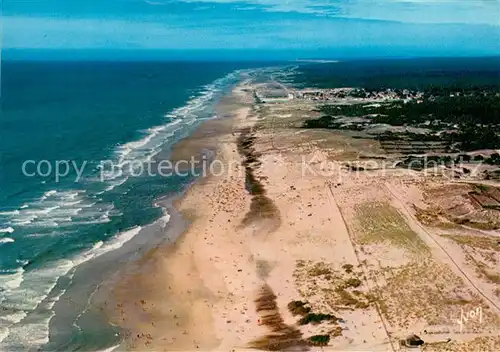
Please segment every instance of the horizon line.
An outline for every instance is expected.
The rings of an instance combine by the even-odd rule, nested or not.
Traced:
[[[0,56],[0,60],[4,62],[9,61],[238,61],[271,62],[322,63],[332,63],[346,61],[387,60],[438,59],[456,59],[500,58],[500,53],[449,53],[428,53],[400,54],[382,53],[375,55],[348,53],[326,53],[322,56],[318,51],[329,51],[333,49],[306,49],[302,50],[292,49],[288,50],[282,49],[159,49],[102,49],[90,48],[68,49],[38,48],[2,48]],[[236,56],[243,53],[252,54],[257,56]],[[264,54],[276,54],[274,58]],[[108,57],[104,54],[113,54]],[[25,54],[33,54],[33,56]]]

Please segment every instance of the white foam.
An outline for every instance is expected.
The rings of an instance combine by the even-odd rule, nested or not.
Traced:
[[[7,216],[18,215],[20,214],[19,210],[16,210],[12,211],[8,211],[0,212],[0,216]]]
[[[24,269],[22,268],[18,268],[15,272],[11,273],[0,273],[0,287],[2,287],[13,290],[14,289],[19,288],[20,286],[23,281],[23,277]]]
[[[90,208],[96,204],[98,203],[96,202],[93,203],[85,204],[82,205],[83,208]]]
[[[55,217],[51,219],[51,221],[60,225],[61,223],[70,222],[72,221],[72,218],[70,217]]]
[[[55,287],[58,279],[62,276],[67,274],[75,265],[74,261],[67,259],[61,259],[45,267],[24,273],[24,280],[21,287],[19,287],[23,293],[21,306],[24,310],[29,311],[34,310],[47,296]],[[13,300],[20,292],[12,292],[11,296]]]
[[[147,134],[138,140],[129,142],[116,148],[116,153],[118,160],[114,166],[122,172],[116,172],[107,180],[112,180],[126,174],[132,163],[145,163],[149,161],[162,150],[159,148],[166,143],[177,133],[183,130],[182,125],[186,126],[190,126],[204,118],[202,115],[206,115],[205,107],[209,104],[214,103],[213,99],[231,80],[235,80],[240,71],[236,71],[205,86],[198,96],[192,98],[183,106],[175,109],[164,116],[171,121],[163,125],[153,127],[142,132]],[[113,186],[109,186],[107,190],[113,189]]]
[[[114,215],[119,215],[117,211],[114,210],[114,204],[106,204],[99,208],[84,209],[77,215],[79,216],[72,217],[72,222],[79,225],[88,224],[94,224],[105,223],[110,222],[109,215],[116,216]]]
[[[95,250],[99,249],[100,248],[104,245],[104,242],[102,241],[97,241],[99,242],[95,243],[92,249]]]
[[[18,340],[24,344],[40,344],[48,341],[48,330],[49,322],[53,315],[52,309],[63,293],[49,299],[46,298],[55,287],[59,278],[70,273],[76,267],[92,259],[119,248],[139,234],[142,228],[138,226],[118,234],[107,242],[98,241],[89,249],[71,259],[62,259],[43,268],[26,272],[21,268],[14,273],[0,274],[0,287],[6,290],[2,292],[3,306],[5,301],[17,308],[24,310],[29,315],[29,322],[21,322],[7,330],[0,326],[0,342],[6,337],[13,341]],[[73,215],[71,224],[79,225],[109,222],[112,214],[113,204],[95,206],[97,203],[87,204],[88,198],[81,196],[82,191],[70,190],[49,190],[37,201],[23,205],[19,210],[5,211],[1,215],[10,217],[9,222],[29,226],[34,225],[38,226],[57,227],[60,223],[71,219],[66,215]],[[160,151],[160,147],[182,130],[184,126],[189,125],[204,117],[206,113],[203,109],[209,104],[225,82],[233,76],[229,75],[206,86],[202,94],[192,99],[183,107],[173,110],[169,115],[170,121],[166,124],[147,129],[141,139],[119,146],[116,150],[119,165],[137,161],[151,160]],[[64,232],[53,231],[48,233],[35,233],[27,237],[52,236],[59,235]],[[110,183],[108,187],[110,190],[126,182],[126,177]],[[166,213],[159,221],[164,226],[170,221],[170,215]],[[32,312],[44,299],[43,314]],[[21,319],[23,313],[8,317],[11,322]],[[111,351],[119,346],[115,346],[104,351]]]
[[[85,191],[83,190],[76,190],[78,191],[70,190],[72,191],[58,192],[59,197],[64,200],[72,200],[76,199],[79,195],[81,193],[85,193]]]
[[[56,194],[57,194],[57,190],[51,190],[49,191],[44,193],[42,197],[41,196],[40,200],[43,201]]]
[[[83,211],[78,214],[79,215],[72,218],[74,222],[79,222],[84,221],[95,220],[106,214],[106,211],[104,211],[100,209],[84,209]]]
[[[84,252],[71,260],[61,260],[54,270],[60,271],[57,276],[66,275],[69,271],[75,267],[84,263],[92,259],[100,256],[113,250],[121,248],[125,243],[129,241],[141,231],[142,227],[138,226],[127,231],[120,233],[113,238],[107,242],[99,241],[94,244],[91,249]]]
[[[53,190],[44,194],[44,200],[39,200],[24,205],[17,210],[4,212],[2,215],[10,218],[6,223],[12,226],[6,229],[0,229],[0,233],[7,233],[13,227],[58,227],[62,221],[66,226],[71,222],[73,217],[79,216],[82,210],[93,207],[97,202],[91,202],[81,195],[86,191],[78,190],[57,191]],[[97,223],[107,222],[109,220],[101,219]],[[99,209],[99,217],[102,213],[102,209]]]
[[[3,238],[0,238],[0,244],[10,243],[15,242],[15,240],[11,238],[7,237]]]
[[[46,301],[46,308],[50,310],[52,310],[56,302],[57,303],[59,301],[62,296],[66,291],[67,290],[61,290],[61,292],[57,295],[47,300]]]
[[[138,226],[124,232],[120,233],[107,242],[99,241],[93,244],[92,248],[71,259],[66,259],[58,261],[58,262],[50,267],[38,271],[38,275],[41,277],[57,277],[56,279],[61,276],[68,274],[70,270],[92,259],[114,250],[121,248],[123,245],[129,241],[141,231],[142,227]],[[53,287],[50,287],[47,293],[51,291]]]
[[[110,182],[110,186],[106,187],[104,191],[106,192],[110,191],[119,186],[123,185],[128,179],[128,177],[126,177],[121,180],[119,180],[115,182]]]
[[[55,206],[53,207],[49,207],[41,210],[40,213],[44,214],[48,214],[52,212],[52,211],[60,208],[60,206]]]
[[[70,207],[76,205],[77,205],[83,202],[83,199],[80,200],[72,202],[68,202],[64,205]]]
[[[3,306],[15,308],[19,313],[11,316],[11,323],[8,327],[7,331],[3,331],[3,341],[7,336],[10,341],[24,345],[34,346],[43,344],[48,342],[49,323],[51,319],[55,314],[51,309],[62,293],[47,303],[47,307],[42,307],[41,311],[34,311],[55,287],[59,278],[67,273],[79,263],[68,259],[62,259],[44,268],[26,272],[20,268],[16,273],[4,277],[3,285],[9,289],[4,292],[4,301]],[[29,322],[20,322],[26,315],[30,315]]]
[[[19,310],[11,313],[0,316],[0,321],[2,320],[7,323],[11,325],[18,323],[27,316],[26,312]]]
[[[58,223],[52,220],[41,220],[39,221],[33,222],[29,224],[30,226],[41,227],[57,227],[58,225]],[[26,225],[28,225],[27,223]]]
[[[120,347],[120,345],[116,345],[116,346],[109,347],[109,348],[97,351],[98,352],[111,352],[115,350]]]
[[[46,215],[53,211],[54,210],[58,209],[61,207],[58,205],[56,206],[49,207],[33,210],[29,210],[22,212],[21,216],[22,215],[35,215],[37,216],[42,215]]]
[[[165,211],[165,215],[158,220],[159,224],[164,228],[170,220],[171,216],[167,213]]]
[[[101,241],[96,243],[93,248],[72,260],[61,260],[46,268],[29,272],[23,280],[22,271],[14,274],[4,276],[3,284],[0,286],[9,289],[4,296],[17,307],[20,307],[28,312],[33,311],[48,295],[54,288],[59,277],[66,275],[75,267],[95,257],[120,247],[136,233],[125,232],[123,237],[119,235],[107,248],[101,249],[105,244]],[[19,336],[26,336],[26,330],[46,331],[31,342],[45,343],[48,336],[48,323],[53,315],[51,311],[51,316],[33,325],[19,327],[23,331],[13,334]],[[47,309],[50,310],[59,299],[63,293],[62,291],[58,296],[53,299],[52,298],[47,302]],[[33,287],[20,287],[23,282]],[[4,331],[2,334],[9,333]]]
[[[114,238],[98,248],[97,250],[99,256],[103,254],[120,248],[134,237],[140,232],[142,228],[141,226],[137,226],[127,231],[121,233]]]
[[[13,233],[15,230],[11,227],[6,228],[0,229],[0,233]]]
[[[84,209],[82,208],[57,208],[57,210],[52,213],[52,219],[54,219],[62,215],[70,215],[75,216]]]
[[[25,237],[30,238],[49,237],[61,236],[61,232],[57,231],[51,231],[53,232],[43,233],[34,233],[26,235]]]
[[[19,219],[15,219],[11,221],[11,224],[16,225],[22,226],[29,225],[33,222],[33,220],[37,218],[38,217],[34,216],[27,219],[25,218]]]
[[[56,314],[52,311],[48,311],[49,313],[42,316],[37,316],[33,318],[30,317],[29,322],[23,322],[20,324],[10,325],[8,335],[9,340],[17,344],[33,347],[34,346],[40,346],[49,342],[49,325],[50,321]]]
[[[0,326],[0,343],[9,335],[9,329],[6,327],[4,327]],[[0,344],[0,351],[2,350],[6,350],[7,349],[2,349],[2,347]]]

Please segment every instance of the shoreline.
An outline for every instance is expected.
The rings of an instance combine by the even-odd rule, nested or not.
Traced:
[[[211,316],[210,309],[205,301],[195,301],[196,308],[190,313],[190,307],[175,302],[184,299],[184,295],[190,295],[197,289],[201,295],[206,289],[205,280],[197,280],[194,274],[196,265],[186,249],[194,245],[190,238],[190,233],[196,230],[200,221],[206,221],[206,213],[193,205],[199,205],[195,200],[203,189],[212,185],[216,176],[198,178],[169,203],[181,217],[185,224],[176,241],[158,244],[142,256],[137,262],[132,264],[109,282],[108,295],[117,301],[116,307],[107,307],[106,311],[112,321],[123,329],[127,335],[122,343],[122,347],[127,346],[130,350],[139,341],[145,340],[145,345],[136,348],[155,348],[147,339],[153,335],[148,330],[156,330],[158,324],[162,324],[162,330],[169,331],[173,341],[178,336],[184,336],[184,342],[178,341],[171,346],[180,346],[180,348],[194,348],[198,345],[216,347],[217,339],[202,332],[213,324],[210,319],[189,326],[191,336],[187,335],[185,329],[181,331],[181,325],[177,320],[194,316],[194,310],[197,315]],[[216,150],[217,160],[227,160],[227,144],[235,142],[233,127],[236,120],[249,113],[250,107],[240,107],[238,112],[234,112],[234,90],[221,100],[222,109],[218,107],[220,118],[206,121],[190,136],[182,140],[172,148],[172,160],[183,160],[187,154],[191,156],[196,155],[203,149]],[[179,311],[168,319],[151,317],[151,310],[160,308],[165,314],[173,312],[170,303]],[[154,278],[169,277],[168,284],[158,286],[157,280],[149,280],[146,273],[152,274]],[[204,336],[202,342],[192,338],[192,345],[185,343],[193,335]],[[145,314],[153,322],[146,327],[144,319]],[[176,277],[192,277],[187,281],[176,279]],[[215,297],[204,298],[215,304]],[[131,292],[130,287],[140,288]],[[148,293],[152,293],[156,297],[148,297]],[[177,268],[175,274],[170,268]],[[240,191],[246,193],[244,186]],[[228,135],[234,140],[228,141]]]
[[[202,176],[183,184],[180,190],[171,195],[161,196],[154,201],[155,206],[163,209],[163,215],[151,223],[129,229],[124,232],[137,231],[137,233],[116,248],[105,255],[94,258],[90,262],[83,263],[74,269],[74,275],[69,280],[86,284],[71,285],[54,304],[55,315],[49,322],[49,342],[44,345],[43,349],[66,348],[82,348],[100,350],[119,349],[123,342],[123,336],[126,332],[115,323],[110,322],[108,315],[104,313],[111,297],[109,293],[114,283],[128,270],[135,270],[136,263],[141,261],[142,257],[162,246],[167,246],[175,241],[187,228],[187,221],[176,209],[175,204],[198,182],[203,182]],[[194,135],[203,130],[203,126],[222,119],[204,120],[193,130],[171,146],[168,150],[160,152],[156,158],[163,160],[165,158],[175,159],[177,144],[182,145]],[[206,154],[203,150],[199,156]],[[177,156],[178,161],[183,159]],[[78,325],[74,324],[78,319]]]
[[[111,322],[106,312],[106,307],[109,302],[109,294],[110,288],[120,277],[123,267],[131,267],[151,250],[161,245],[175,242],[176,238],[184,231],[187,225],[179,212],[177,212],[173,204],[183,193],[163,197],[154,202],[163,209],[170,219],[165,223],[165,215],[152,223],[141,227],[134,228],[128,231],[139,230],[135,235],[119,247],[102,256],[94,258],[90,261],[82,264],[76,268],[71,280],[75,282],[86,283],[86,285],[71,285],[54,305],[55,316],[50,322],[50,342],[44,346],[44,350],[81,348],[83,346],[88,349],[107,351],[121,346],[124,332],[118,325]],[[75,326],[67,326],[68,320],[78,319],[78,334],[72,333]]]

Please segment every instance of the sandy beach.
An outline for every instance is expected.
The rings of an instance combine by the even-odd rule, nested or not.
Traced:
[[[471,339],[482,350],[493,350],[499,342],[495,335],[499,321],[491,288],[475,279],[473,272],[451,262],[434,241],[433,236],[418,224],[411,213],[409,205],[422,203],[418,189],[408,181],[412,175],[396,178],[391,174],[379,178],[366,173],[359,177],[346,176],[341,158],[355,149],[369,150],[374,146],[341,137],[325,142],[324,134],[306,135],[300,130],[280,127],[279,115],[294,120],[278,108],[255,105],[252,86],[247,82],[240,85],[220,104],[219,113],[224,117],[206,123],[191,137],[181,142],[174,151],[174,159],[179,160],[198,153],[201,146],[217,149],[218,171],[196,182],[175,205],[190,225],[174,245],[165,245],[152,250],[136,264],[137,272],[130,272],[121,279],[112,292],[116,304],[111,310],[112,321],[128,332],[124,345],[129,350],[176,351],[310,350],[391,351],[400,350],[399,339],[415,333],[424,339],[438,344],[452,336],[457,349],[465,351]],[[457,335],[454,314],[482,307],[482,325],[465,334]],[[401,236],[407,236],[403,245],[396,240],[380,242],[367,229],[373,229],[387,220],[396,228],[401,220]],[[393,279],[409,268],[416,268],[407,275],[421,276],[417,263],[425,263],[425,269],[439,274],[429,279],[395,283]],[[323,347],[310,347],[313,336],[328,336],[329,342]],[[318,319],[310,324],[300,318]],[[437,299],[433,290],[441,285]],[[370,218],[376,225],[364,223]]]
[[[258,327],[258,318],[252,303],[261,283],[256,271],[250,238],[240,225],[250,204],[244,176],[233,130],[250,123],[249,118],[250,109],[245,101],[246,95],[242,92],[234,92],[238,99],[237,108],[232,101],[230,109],[236,108],[233,116],[222,121],[218,120],[205,124],[191,139],[181,142],[174,151],[174,159],[188,158],[194,155],[186,151],[198,151],[200,145],[217,147],[217,159],[224,162],[237,161],[230,164],[234,167],[232,175],[210,176],[199,180],[176,205],[190,224],[188,229],[172,247],[158,248],[145,257],[140,265],[143,273],[145,265],[150,275],[139,274],[127,276],[115,291],[118,302],[120,325],[137,333],[132,333],[128,339],[128,346],[133,349],[168,350],[208,350],[246,345],[248,334],[255,333],[250,327]]]

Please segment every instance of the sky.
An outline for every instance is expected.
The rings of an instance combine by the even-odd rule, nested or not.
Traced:
[[[95,51],[117,50],[142,51],[173,50],[183,52],[198,51],[213,52],[227,50],[234,52],[253,51],[271,53],[306,53],[310,56],[417,56],[462,55],[467,56],[500,54],[500,0],[3,0],[2,43],[4,49],[49,49],[64,50],[83,49]]]

